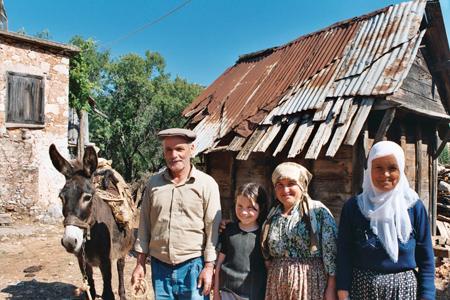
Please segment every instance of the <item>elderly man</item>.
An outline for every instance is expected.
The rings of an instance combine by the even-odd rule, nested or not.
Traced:
[[[132,275],[132,285],[146,274],[145,264],[147,256],[151,256],[152,281],[156,299],[207,299],[211,289],[214,265],[216,257],[215,246],[218,236],[218,228],[221,218],[220,199],[218,185],[212,177],[196,169],[191,163],[190,159],[193,154],[194,147],[192,143],[197,135],[191,130],[176,128],[160,131],[157,136],[162,141],[164,157],[166,162],[167,168],[151,177],[146,186],[142,203],[139,228],[135,248],[138,253],[136,266]]]

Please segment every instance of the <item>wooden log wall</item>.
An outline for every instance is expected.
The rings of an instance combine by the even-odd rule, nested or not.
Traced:
[[[398,143],[402,148],[405,154],[405,173],[412,188],[416,190],[424,203],[425,207],[429,210],[432,199],[430,187],[431,178],[432,152],[431,138],[435,129],[435,125],[426,118],[411,114],[403,111],[399,111],[387,132],[384,138]],[[377,127],[385,111],[373,111],[369,117],[368,121],[369,135],[369,143],[373,142],[377,131]]]
[[[343,204],[353,195],[352,190],[352,180],[353,170],[352,165],[353,151],[353,147],[349,146],[341,146],[333,159],[326,158],[323,152],[317,160],[313,161],[313,166],[311,170],[313,174],[313,179],[309,188],[310,195],[313,199],[322,201],[330,210],[338,222]]]
[[[207,172],[215,179],[219,186],[221,201],[222,211],[223,217],[230,217],[233,208],[234,190],[233,183],[234,163],[233,152],[215,152],[207,155],[206,158]]]
[[[272,170],[280,163],[286,161],[292,161],[300,163],[310,170],[313,175],[313,179],[309,187],[309,193],[313,199],[320,200],[330,209],[338,222],[343,204],[351,197],[361,192],[361,188],[366,160],[369,151],[374,142],[381,121],[385,115],[385,111],[372,111],[354,146],[342,145],[334,158],[325,157],[324,149],[316,160],[287,159],[284,152],[274,157],[266,153],[252,153],[247,160],[235,160],[235,152],[214,152],[207,155],[207,170],[218,182],[220,189],[223,215],[228,218],[233,215],[235,190],[244,183],[255,182],[263,185],[271,196],[274,197],[271,179]],[[417,191],[430,213],[430,221],[432,221],[431,207],[433,194],[432,188],[433,162],[432,152],[434,148],[431,144],[435,125],[424,119],[397,111],[395,117],[383,138],[399,143],[405,152],[406,160],[406,167],[405,172],[411,187]]]

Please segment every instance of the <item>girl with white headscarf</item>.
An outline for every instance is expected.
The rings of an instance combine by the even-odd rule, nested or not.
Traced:
[[[410,188],[405,172],[405,159],[403,150],[398,144],[388,141],[382,141],[374,145],[370,151],[363,181],[363,192],[347,201],[342,210],[339,227],[337,266],[337,285],[339,299],[402,299],[435,299],[434,274],[434,257],[431,242],[430,228],[425,208],[416,192]],[[414,274],[417,267],[419,272]]]

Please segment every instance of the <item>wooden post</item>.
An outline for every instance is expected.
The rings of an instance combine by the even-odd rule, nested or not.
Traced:
[[[430,195],[431,193],[430,202],[430,212],[431,222],[430,220],[432,235],[436,235],[436,229],[437,207],[437,180],[438,182],[437,173],[437,162],[438,158],[431,154],[431,162]],[[434,154],[437,149],[438,139],[439,139],[438,134],[437,128],[434,128],[432,134],[431,149],[431,153]]]
[[[415,146],[416,172],[415,179],[416,177],[415,187],[416,191],[421,198],[423,199],[422,190],[422,133],[421,126],[417,124],[416,129],[416,142]]]
[[[445,135],[443,139],[443,140],[438,143],[439,147],[438,145],[436,152],[434,153],[434,157],[439,157],[439,156],[446,146],[448,142],[450,139],[450,131],[449,127],[447,127]],[[438,140],[439,142],[439,137]]]
[[[402,122],[400,125],[400,145],[403,150],[405,154],[405,159],[406,157],[406,129],[404,124]],[[406,164],[406,161],[405,162]]]
[[[356,142],[353,146],[352,172],[352,194],[355,195],[362,191],[362,186],[364,173],[364,169],[366,168],[367,157],[368,153],[368,137],[367,122],[366,122]]]
[[[77,158],[81,161],[84,155],[84,151],[85,145],[89,143],[89,134],[88,117],[88,113],[85,111],[81,111],[80,115],[79,126],[79,131],[77,145]]]
[[[395,106],[386,110],[379,128],[378,128],[377,132],[375,136],[374,143],[376,143],[382,140],[385,136],[391,124],[394,119],[396,111],[396,110]]]
[[[231,165],[230,180],[231,198],[232,200],[230,201],[234,201],[234,195],[236,194],[237,184],[237,179],[236,181],[237,173],[237,164],[236,155],[232,155],[231,158]],[[233,210],[234,205],[231,205],[231,207],[228,216],[230,220],[234,215]]]

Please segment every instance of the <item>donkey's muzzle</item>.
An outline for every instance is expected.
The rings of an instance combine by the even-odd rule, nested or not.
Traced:
[[[67,252],[76,254],[80,251],[83,241],[83,230],[76,226],[70,225],[69,225],[65,227],[65,231],[62,240],[61,238],[61,243],[64,248],[65,248]]]

